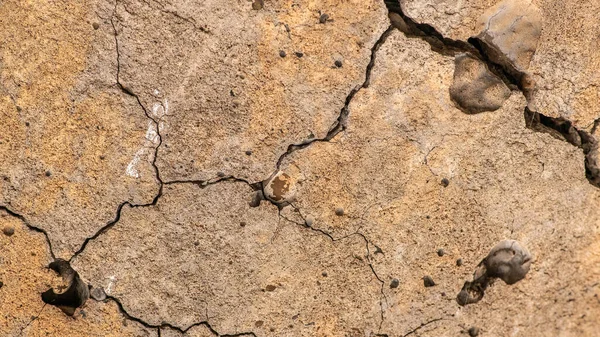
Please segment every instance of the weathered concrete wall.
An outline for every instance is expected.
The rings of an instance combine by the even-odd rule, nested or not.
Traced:
[[[459,336],[592,336],[599,330],[600,300],[600,170],[597,164],[598,85],[597,44],[598,1],[414,1],[410,0],[234,1],[164,2],[149,0],[23,2],[8,0],[0,2],[0,309],[0,336]],[[55,260],[62,267],[60,275],[48,267]],[[500,249],[489,251],[501,240],[511,240]]]

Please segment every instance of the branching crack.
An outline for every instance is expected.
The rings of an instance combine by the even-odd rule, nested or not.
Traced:
[[[336,238],[330,233],[322,229],[314,227],[313,225],[306,221],[306,219],[299,208],[293,204],[289,204],[298,214],[303,221],[302,223],[290,219],[281,214],[281,208],[279,211],[279,217],[293,224],[306,228],[328,238],[333,242],[337,242],[355,236],[360,236],[365,243],[367,264],[371,272],[380,284],[380,316],[379,331],[381,329],[385,319],[385,308],[388,304],[388,300],[384,290],[385,283],[381,277],[377,274],[372,261],[372,255],[370,249],[370,244],[376,248],[376,252],[381,251],[378,246],[370,242],[364,234],[358,231]]]

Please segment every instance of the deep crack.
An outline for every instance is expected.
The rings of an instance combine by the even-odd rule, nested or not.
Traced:
[[[504,82],[510,89],[518,89],[523,95],[529,104],[534,86],[530,75],[519,70],[509,62],[502,64],[495,63],[490,56],[489,48],[477,37],[472,37],[465,41],[446,38],[431,25],[417,22],[405,14],[399,0],[383,0],[389,12],[390,19],[395,27],[404,33],[407,38],[419,38],[428,43],[433,51],[446,56],[455,56],[459,53],[468,53],[486,64],[487,68]],[[588,180],[594,187],[600,187],[600,169],[598,157],[598,143],[593,134],[600,123],[600,119],[595,120],[591,132],[581,130],[574,126],[572,122],[562,117],[549,117],[539,112],[530,110],[528,105],[525,109],[525,121],[526,127],[539,132],[550,133],[556,137],[582,149],[585,156],[585,173]]]

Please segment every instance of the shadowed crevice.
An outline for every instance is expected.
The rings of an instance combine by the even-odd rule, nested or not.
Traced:
[[[506,57],[490,47],[478,37],[472,37],[465,41],[449,39],[445,37],[431,25],[417,22],[405,14],[402,8],[400,0],[384,0],[392,25],[404,33],[406,37],[422,39],[430,45],[433,51],[445,56],[455,56],[461,53],[466,53],[482,61],[492,73],[499,77],[510,89],[514,90],[518,89],[524,96],[529,104],[535,86],[530,75],[517,69]],[[593,134],[600,123],[600,119],[594,121],[592,132],[588,132],[575,127],[572,122],[562,117],[555,118],[546,116],[540,112],[532,111],[529,107],[525,107],[525,126],[537,132],[549,133],[555,137],[582,149],[585,156],[585,176],[594,187],[600,187],[600,169],[598,157],[598,143]]]

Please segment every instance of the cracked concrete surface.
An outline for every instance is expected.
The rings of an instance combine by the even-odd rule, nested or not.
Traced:
[[[560,3],[553,1],[312,1],[207,1],[191,3],[135,0],[74,2],[0,2],[0,109],[3,131],[0,141],[0,334],[5,336],[457,336],[477,327],[480,336],[592,336],[599,327],[600,224],[596,133],[595,34],[596,1]],[[461,307],[455,297],[480,261],[498,241],[519,240],[534,256],[528,275],[515,284],[494,283],[480,302]],[[57,258],[65,258],[91,288],[107,296],[89,300],[70,317],[40,299],[43,291],[69,287],[47,266]],[[482,78],[503,90],[478,114],[463,113],[449,95],[456,82],[472,96],[487,94]],[[515,44],[522,31],[537,32],[536,24],[514,15],[538,9],[543,23],[538,43]],[[490,14],[502,23],[492,50],[468,40],[488,27]],[[478,61],[479,72],[468,79],[455,70],[455,56],[465,52]],[[386,6],[413,23],[407,28],[392,15],[392,29]],[[251,202],[258,191],[268,197],[257,205]],[[494,8],[514,8],[499,16]],[[426,276],[436,284],[425,286]]]

